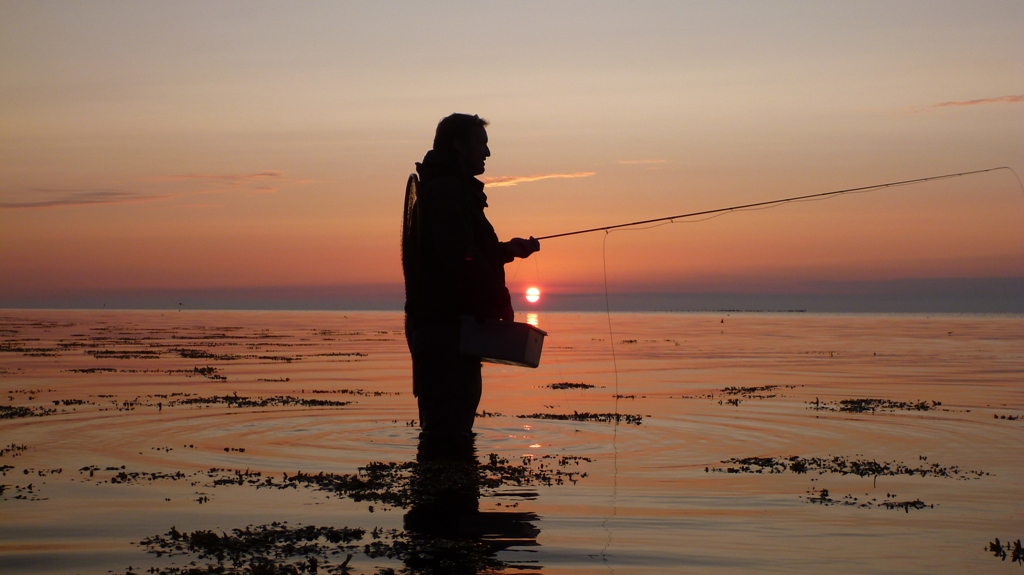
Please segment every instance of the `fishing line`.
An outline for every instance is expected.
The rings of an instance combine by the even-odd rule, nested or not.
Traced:
[[[613,533],[608,527],[608,522],[617,515],[617,480],[618,476],[617,449],[617,434],[619,423],[619,377],[618,373],[611,314],[608,282],[606,249],[608,236],[612,233],[612,230],[604,230],[605,234],[602,240],[602,265],[606,315],[613,366],[614,380],[614,398],[613,439],[612,443],[613,453],[613,479],[612,502],[612,514],[603,520],[602,527],[607,532],[607,541],[600,554],[601,558],[611,573],[615,572],[608,563],[607,551],[612,544]]]
[[[1024,193],[1024,183],[1013,169],[1007,166],[1000,166],[991,168],[912,179],[858,187],[784,198],[675,215],[606,226],[585,229],[537,237],[537,241],[601,231],[607,232],[613,230],[660,222],[673,223],[678,220],[705,215],[723,215],[727,213],[757,209],[763,209],[794,202],[826,199],[846,194],[861,193],[940,180],[974,175],[1001,170],[1007,170],[1014,174]]]
[[[615,402],[616,415],[618,415],[618,408],[619,382],[612,324],[610,309],[609,289],[608,284],[606,251],[607,239],[611,232],[610,230],[605,230],[605,235],[602,242],[602,261],[604,292],[607,322],[612,357],[614,376]]]
[[[542,240],[601,231],[605,232],[602,241],[602,270],[606,317],[612,358],[614,379],[614,411],[612,448],[613,452],[613,472],[612,513],[602,521],[602,527],[607,534],[607,540],[599,556],[610,571],[614,571],[608,561],[607,551],[611,547],[613,534],[607,525],[617,514],[617,479],[618,475],[617,446],[619,387],[619,378],[610,303],[610,295],[607,265],[607,238],[614,231],[641,231],[678,223],[699,223],[739,211],[753,211],[769,209],[790,203],[821,201],[847,194],[858,194],[938,180],[974,175],[1005,169],[1011,172],[1017,180],[1022,193],[1024,193],[1024,183],[1016,172],[1010,167],[1003,166],[993,168],[907,180],[778,199],[690,213],[613,225],[539,237],[537,239]],[[698,216],[707,216],[699,219],[690,219]]]

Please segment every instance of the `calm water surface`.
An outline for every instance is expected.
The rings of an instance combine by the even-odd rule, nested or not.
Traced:
[[[988,544],[1024,538],[1024,319],[1020,316],[871,316],[791,314],[612,314],[612,335],[604,314],[544,314],[531,318],[549,333],[540,369],[487,365],[475,448],[481,481],[431,480],[432,467],[416,467],[418,430],[400,313],[0,311],[0,383],[4,395],[0,434],[0,573],[178,573],[191,568],[253,573],[264,556],[297,572],[313,572],[307,556],[320,553],[318,571],[351,573],[504,571],[512,573],[1024,573],[1024,565],[996,557]],[[209,531],[225,546],[233,530],[276,523],[293,532],[303,526],[364,528],[363,538],[345,543],[309,536],[319,547],[307,553],[280,547],[285,535],[235,562],[185,542],[176,554],[161,553],[152,536]],[[370,462],[394,463],[391,483],[370,494],[323,479],[366,478]],[[448,538],[470,550],[441,567],[433,562]],[[378,496],[390,487],[406,495],[395,501]],[[296,482],[298,472],[324,477]],[[365,546],[376,541],[386,544],[384,553]]]

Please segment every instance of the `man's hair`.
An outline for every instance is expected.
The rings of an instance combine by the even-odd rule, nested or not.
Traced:
[[[454,113],[442,119],[437,126],[433,146],[434,151],[450,152],[454,150],[455,141],[467,142],[476,130],[485,128],[488,124],[486,120],[478,116],[459,113]]]

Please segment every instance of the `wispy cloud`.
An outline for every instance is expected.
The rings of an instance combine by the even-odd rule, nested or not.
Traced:
[[[0,210],[13,209],[51,208],[115,204],[160,200],[205,194],[232,193],[244,192],[251,193],[274,193],[284,184],[308,184],[316,181],[288,178],[282,170],[265,170],[260,172],[228,174],[204,173],[191,173],[155,176],[141,179],[147,188],[161,183],[159,192],[146,193],[121,189],[55,189],[37,188],[11,194],[21,201],[11,201],[11,195],[6,200],[0,197]]]
[[[659,159],[638,159],[636,160],[619,160],[617,163],[627,165],[642,165],[663,164],[668,163],[667,160]]]
[[[930,108],[962,107],[1002,103],[1024,103],[1024,95],[1009,95],[1009,96],[961,101],[952,101],[931,105]]]
[[[196,173],[156,176],[147,180],[151,181],[164,182],[198,180],[202,181],[215,182],[237,183],[238,184],[269,181],[282,181],[286,179],[284,171],[272,170],[265,170],[260,172],[244,174],[224,174]]]
[[[258,193],[272,193],[278,191],[282,185],[293,184],[301,184],[324,183],[318,180],[289,178],[284,171],[276,170],[264,170],[259,172],[231,174],[199,173],[176,174],[156,176],[146,180],[152,182],[195,182],[211,187],[197,193],[219,193],[245,190]]]
[[[33,195],[42,195],[46,199],[37,199],[33,201],[16,202],[0,201],[0,209],[30,209],[126,203],[158,200],[172,197],[168,195],[148,195],[129,191],[112,189],[76,190],[34,189],[30,190]]]
[[[569,178],[583,178],[593,176],[596,172],[576,172],[578,173],[557,174],[559,173],[524,176],[507,176],[481,177],[480,180],[491,187],[499,187],[514,186],[520,183],[530,182],[548,179]]]

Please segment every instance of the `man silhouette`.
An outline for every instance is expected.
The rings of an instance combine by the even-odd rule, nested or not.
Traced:
[[[403,259],[406,283],[406,332],[413,363],[413,388],[418,404],[422,437],[448,441],[470,439],[476,411],[481,395],[481,358],[459,354],[460,317],[465,316],[512,322],[514,314],[509,293],[505,286],[504,265],[517,257],[524,258],[540,249],[536,239],[515,238],[501,243],[483,212],[487,205],[484,184],[474,177],[484,172],[486,158],[490,156],[485,120],[476,115],[452,114],[438,123],[432,148],[416,166],[420,181],[403,240]]]

